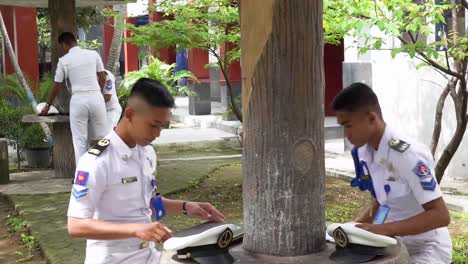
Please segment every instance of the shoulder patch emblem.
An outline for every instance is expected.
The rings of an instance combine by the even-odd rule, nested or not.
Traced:
[[[112,90],[112,80],[110,79],[106,81],[106,88],[108,91]]]
[[[402,153],[406,151],[410,146],[410,144],[405,142],[405,141],[397,139],[391,139],[388,143],[389,146],[393,149],[397,151]]]
[[[429,191],[434,191],[437,185],[436,181],[432,175],[430,168],[423,162],[419,161],[416,165],[413,171],[418,177],[420,181],[420,183],[423,189]]]
[[[90,149],[89,149],[88,153],[93,155],[98,156],[109,146],[110,142],[110,140],[108,139],[102,139],[94,146]]]
[[[87,186],[88,181],[89,177],[89,172],[83,171],[77,171],[77,174],[75,179],[74,184],[82,186]]]

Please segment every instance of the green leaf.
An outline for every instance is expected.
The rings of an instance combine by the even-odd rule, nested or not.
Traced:
[[[374,45],[374,46],[376,49],[380,49],[382,45],[382,41],[381,40],[377,40]]]
[[[395,58],[397,54],[398,54],[403,50],[400,48],[395,48],[397,49],[393,49],[391,52],[392,59],[393,58]]]
[[[379,30],[384,31],[385,29],[385,23],[381,20],[380,19],[377,23],[377,25],[379,29]]]
[[[429,66],[430,65],[425,62],[422,62],[416,65],[416,69],[418,70],[423,67]]]
[[[366,53],[369,49],[368,47],[362,47],[360,48],[359,49],[359,54],[362,55]]]
[[[413,48],[409,50],[409,52],[410,58],[414,58],[416,53],[416,50]]]

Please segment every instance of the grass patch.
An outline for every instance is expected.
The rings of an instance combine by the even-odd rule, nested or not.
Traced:
[[[467,264],[468,262],[468,232],[466,232],[460,235],[456,235],[452,237],[453,247],[453,254],[452,263],[457,264]]]
[[[190,190],[169,195],[168,198],[193,201],[210,202],[225,214],[227,222],[239,223],[243,223],[242,188],[242,172],[240,163],[235,163],[214,171]],[[327,221],[338,222],[346,222],[354,219],[359,211],[368,204],[369,195],[354,188],[350,188],[348,183],[337,178],[327,177],[326,182],[327,186],[326,191],[326,217]],[[174,231],[181,230],[202,222],[196,219],[192,219],[185,216],[168,216],[162,222]]]
[[[17,210],[15,210],[7,216],[7,221],[6,223],[8,231],[13,234],[18,235],[20,243],[26,247],[26,252],[17,251],[14,253],[20,257],[20,259],[18,262],[23,262],[31,260],[37,252],[39,248],[38,243],[35,237],[31,235],[28,228],[29,226],[28,222],[19,214]]]

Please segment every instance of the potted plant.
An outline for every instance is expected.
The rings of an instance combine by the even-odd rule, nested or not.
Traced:
[[[2,100],[0,100],[0,122],[2,125],[0,128],[0,134],[9,140],[9,145],[13,147],[16,151],[17,169],[21,169],[21,162],[23,158],[23,152],[25,153],[26,159],[30,167],[39,167],[44,168],[50,166],[50,153],[51,145],[45,142],[45,136],[39,124],[28,124],[22,122],[23,115],[35,113],[29,104],[29,99],[20,84],[15,75],[9,75],[0,79],[0,93]],[[41,82],[41,89],[39,97],[44,96],[46,88]]]
[[[23,152],[27,149],[31,149],[34,151],[30,153],[26,152],[26,156],[28,163],[31,167],[48,167],[50,164],[50,146],[43,141],[45,137],[41,128],[38,124],[28,124],[21,122],[23,116],[33,112],[30,108],[23,106],[16,106],[5,100],[0,100],[0,122],[3,126],[0,126],[0,134],[4,135],[8,140],[9,144],[16,152],[17,169],[21,170],[21,162],[23,159]],[[42,151],[37,152],[38,148]]]
[[[169,91],[173,96],[180,95],[195,95],[186,86],[180,85],[178,81],[183,78],[187,78],[196,81],[197,79],[191,72],[183,70],[174,73],[174,70],[177,64],[167,64],[152,56],[148,56],[148,65],[144,65],[140,70],[127,73],[120,84],[118,92],[119,100],[123,108],[126,105],[131,88],[140,78],[148,78],[158,80],[167,87]]]
[[[36,124],[27,124],[27,127],[23,135],[22,142],[27,162],[29,167],[36,168],[48,168],[51,164],[51,145],[47,141],[45,136],[39,124],[35,123]]]

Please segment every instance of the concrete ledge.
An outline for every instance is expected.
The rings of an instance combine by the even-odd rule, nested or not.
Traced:
[[[284,264],[288,263],[303,264],[317,263],[324,264],[336,264],[336,262],[329,259],[330,254],[334,252],[335,248],[334,244],[327,243],[323,251],[316,254],[293,257],[282,257],[253,254],[244,250],[240,244],[235,246],[230,249],[230,252],[235,259],[235,263],[250,264]],[[378,258],[376,260],[366,263],[375,264],[379,263],[392,264],[410,264],[410,257],[404,245],[402,245],[400,241],[396,246],[388,247],[386,250],[386,256]],[[193,263],[197,263],[190,260],[178,260],[175,255],[175,252],[169,251],[163,251],[159,264]]]

